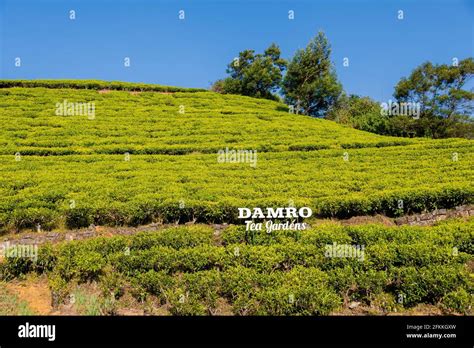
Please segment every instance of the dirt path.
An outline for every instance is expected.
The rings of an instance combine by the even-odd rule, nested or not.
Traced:
[[[20,281],[13,281],[5,284],[7,291],[15,294],[20,301],[26,302],[31,310],[38,315],[47,315],[52,313],[52,305],[51,292],[48,286],[46,279],[39,279],[34,281],[30,280]]]
[[[81,240],[100,236],[105,237],[110,237],[118,235],[132,235],[141,232],[152,232],[172,227],[179,226],[175,224],[170,224],[152,223],[152,224],[135,227],[124,226],[120,227],[98,226],[91,225],[90,227],[80,229],[43,232],[29,232],[25,231],[18,233],[11,233],[0,236],[0,248],[13,245],[40,245],[46,243],[56,243],[64,241]],[[355,225],[375,223],[391,226],[409,225],[414,226],[431,226],[439,221],[451,218],[468,218],[474,215],[474,205],[464,205],[451,210],[441,209],[436,211],[410,215],[406,215],[398,218],[390,218],[382,215],[368,216],[357,216],[342,220],[338,219],[315,219],[309,222],[311,225],[315,225],[328,222],[339,223],[343,225]],[[230,225],[227,224],[209,224],[214,229],[216,237]],[[188,222],[185,225],[193,224]]]
[[[171,224],[164,224],[152,223],[152,224],[135,227],[121,226],[122,227],[100,226],[96,226],[92,225],[87,228],[72,230],[67,230],[44,232],[30,232],[10,233],[0,237],[0,248],[16,245],[40,245],[46,243],[56,243],[64,241],[82,240],[97,237],[111,237],[119,235],[132,235],[141,232],[153,232],[168,228],[181,226],[183,225]],[[213,224],[208,225],[213,228],[215,232],[220,232],[230,225],[225,224]],[[2,256],[0,254],[0,262]]]

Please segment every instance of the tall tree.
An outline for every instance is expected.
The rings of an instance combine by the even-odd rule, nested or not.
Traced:
[[[414,69],[408,78],[402,78],[396,86],[394,95],[398,102],[420,103],[420,118],[417,122],[416,132],[418,136],[428,136],[438,138],[452,136],[464,136],[472,138],[474,134],[469,134],[473,128],[474,94],[472,90],[462,89],[474,76],[474,58],[467,58],[454,65],[437,65],[427,62]]]
[[[254,50],[245,50],[239,53],[239,57],[233,60],[227,67],[227,73],[231,76],[225,79],[217,81],[213,86],[213,90],[224,93],[238,94],[255,97],[272,99],[276,98],[274,94],[280,86],[283,72],[286,67],[286,61],[280,57],[281,52],[277,45],[272,44],[265,50],[263,54],[255,54]]]
[[[449,66],[445,64],[439,65],[434,65],[430,62],[425,63],[415,69],[408,78],[402,78],[395,88],[395,96],[398,102],[411,102],[420,103],[421,113],[421,117],[436,116],[451,119],[457,116],[462,116],[471,115],[474,110],[474,92],[463,89],[464,85],[474,76],[474,62],[473,58],[468,58],[461,61],[456,65]]]
[[[299,111],[305,114],[319,117],[324,116],[330,107],[335,104],[342,91],[342,87],[338,80],[333,66],[330,60],[331,48],[329,43],[324,33],[320,31],[309,43],[305,49],[298,50],[288,65],[287,73],[283,81],[282,91],[288,104],[292,105]]]

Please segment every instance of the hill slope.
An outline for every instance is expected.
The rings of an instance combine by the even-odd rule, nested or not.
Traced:
[[[0,89],[0,164],[0,229],[32,227],[40,223],[44,229],[60,226],[79,227],[94,224],[140,224],[152,221],[169,221],[236,222],[237,206],[310,206],[318,215],[344,217],[381,212],[390,215],[471,203],[474,197],[473,142],[459,139],[433,140],[384,137],[344,127],[332,122],[287,113],[285,105],[271,101],[207,92],[165,89],[162,85],[153,92],[109,90],[107,83],[94,89],[58,88],[57,82],[54,88],[9,87]],[[257,150],[257,162],[221,163],[217,151],[227,149]],[[58,104],[94,102],[94,115],[57,115]]]
[[[221,95],[210,92],[178,92],[174,93],[136,92],[101,90],[65,89],[31,88],[5,88],[0,90],[2,112],[0,121],[9,127],[4,128],[0,136],[1,154],[11,154],[16,152],[31,155],[100,154],[122,154],[126,152],[137,154],[180,154],[193,152],[214,153],[226,147],[263,151],[272,151],[379,146],[414,143],[414,140],[393,138],[362,132],[327,121],[288,113],[285,105],[271,101],[232,95]],[[56,115],[57,104],[81,103],[94,102],[95,115],[89,118],[87,114],[73,116]]]

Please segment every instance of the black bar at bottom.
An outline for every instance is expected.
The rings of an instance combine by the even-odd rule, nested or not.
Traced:
[[[403,345],[427,346],[446,345],[453,347],[472,347],[474,343],[474,317],[456,317],[452,316],[434,317],[418,316],[414,317],[398,316],[371,316],[345,317],[341,316],[321,317],[96,317],[48,317],[27,316],[23,317],[0,317],[0,347],[26,346],[91,345],[125,345],[136,346],[149,344],[168,345],[218,345],[222,346],[235,345],[284,345],[288,346],[305,345],[392,345],[396,346]],[[44,338],[19,337],[20,327],[25,333],[29,327],[29,336],[43,333]],[[39,328],[32,325],[55,325],[54,342],[50,331],[48,337],[46,327]]]

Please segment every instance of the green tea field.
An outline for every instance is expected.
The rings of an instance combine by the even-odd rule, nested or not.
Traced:
[[[0,92],[0,145],[0,228],[5,231],[28,228],[85,227],[93,223],[97,225],[138,225],[156,221],[169,222],[236,222],[237,206],[310,206],[319,217],[344,217],[380,213],[390,216],[456,206],[474,202],[473,141],[460,139],[432,140],[386,137],[351,129],[329,121],[289,113],[285,105],[267,100],[197,91],[151,92],[112,90],[105,83],[93,89],[7,87],[13,84],[2,81]],[[95,102],[94,115],[56,115],[56,104]],[[218,160],[218,151],[256,151],[255,162]]]
[[[150,231],[121,235],[117,233],[83,240],[42,243],[35,258],[12,254],[0,259],[0,314],[43,314],[112,315],[121,314],[178,315],[235,315],[448,314],[473,315],[474,218],[447,219],[425,226],[392,226],[370,223],[347,223],[347,218],[380,215],[390,218],[474,204],[474,141],[454,138],[441,140],[387,137],[360,131],[326,120],[290,113],[283,103],[193,89],[99,81],[0,81],[0,233],[8,242],[50,233],[58,234],[103,228],[120,230],[145,225],[153,226]],[[310,207],[313,213],[306,230],[248,231],[238,217],[238,207]],[[42,299],[43,303],[32,303],[30,299]]]

